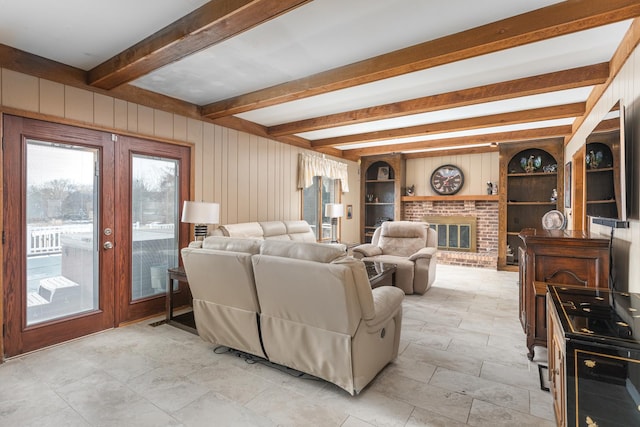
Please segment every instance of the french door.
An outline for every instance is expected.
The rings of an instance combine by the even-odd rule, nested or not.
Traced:
[[[163,311],[167,269],[178,264],[177,249],[186,244],[187,228],[178,222],[180,202],[188,194],[189,148],[115,135],[109,133],[5,115],[3,120],[4,140],[3,171],[3,269],[5,333],[4,342],[5,356],[11,356],[109,328]]]

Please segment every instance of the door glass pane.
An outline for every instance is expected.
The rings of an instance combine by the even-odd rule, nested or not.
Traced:
[[[335,180],[330,178],[322,177],[322,184],[321,189],[322,193],[321,197],[322,201],[321,211],[322,219],[322,240],[331,239],[331,218],[325,216],[325,210],[324,206],[329,203],[336,203]]]
[[[178,227],[177,219],[178,211],[178,164],[177,160],[135,155],[132,158],[132,255],[131,288],[133,301],[165,293],[167,278],[167,269],[178,265],[178,241],[177,237]]]
[[[304,188],[303,193],[303,219],[309,223],[311,228],[318,239],[318,195],[319,177],[313,177],[313,184],[309,187]]]
[[[338,203],[336,187],[337,180],[325,177],[314,176],[313,180],[313,184],[303,190],[303,219],[309,223],[314,233],[319,240],[327,240],[331,239],[331,219],[325,216],[324,208],[327,203]]]
[[[98,156],[97,150],[82,147],[27,140],[26,247],[26,273],[27,326],[57,318],[97,309],[99,305],[98,278],[98,254],[96,232],[98,228],[98,183],[96,167]]]

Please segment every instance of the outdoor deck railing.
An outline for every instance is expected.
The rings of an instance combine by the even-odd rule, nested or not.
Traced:
[[[61,245],[61,236],[64,234],[89,233],[93,231],[93,224],[89,223],[87,224],[75,224],[56,226],[27,226],[27,233],[28,239],[27,256],[36,255],[46,255],[60,253],[62,248]],[[154,229],[173,229],[175,225],[171,224],[154,223],[148,224],[141,227],[138,222],[137,227],[134,223],[134,228],[139,229],[143,228]]]
[[[36,227],[27,227],[28,240],[27,255],[52,254],[61,252],[61,234],[70,234],[91,232],[93,229],[93,224],[78,224],[76,225],[50,226]]]

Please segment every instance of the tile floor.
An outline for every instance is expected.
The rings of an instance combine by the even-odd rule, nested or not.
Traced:
[[[425,295],[405,297],[400,356],[355,398],[335,386],[318,380],[297,378],[262,364],[250,364],[231,354],[214,355],[212,346],[193,335],[168,325],[152,327],[146,322],[101,333],[9,360],[0,366],[0,426],[333,426],[352,427],[375,426],[555,426],[550,394],[540,390],[536,361],[546,364],[546,350],[537,348],[538,354],[532,364],[526,357],[525,338],[518,320],[517,273],[439,265],[437,282]]]

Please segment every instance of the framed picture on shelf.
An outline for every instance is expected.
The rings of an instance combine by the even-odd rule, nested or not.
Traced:
[[[383,167],[379,167],[378,169],[377,180],[388,180],[389,178],[389,167],[387,166]]]
[[[347,205],[346,215],[346,219],[352,219],[353,217],[353,208],[351,204]]]
[[[572,170],[572,162],[570,161],[565,165],[564,178],[564,208],[571,208],[571,184],[572,178],[571,174]]]

